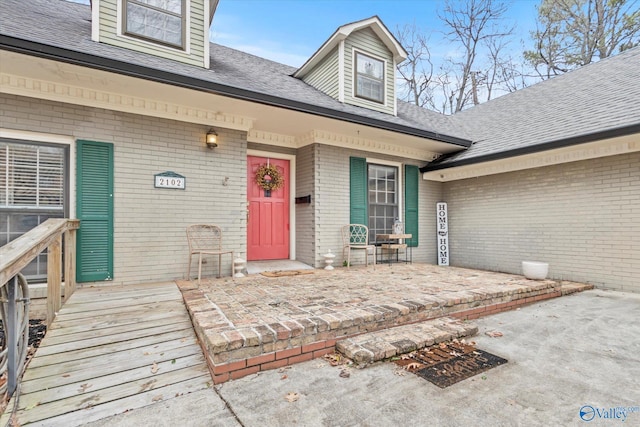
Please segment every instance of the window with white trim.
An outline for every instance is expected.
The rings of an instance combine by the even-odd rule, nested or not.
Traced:
[[[65,199],[66,180],[65,173],[68,151],[66,147],[6,141],[0,141],[0,247],[6,244],[51,218],[61,218],[65,216]],[[31,281],[46,278],[46,252],[43,252],[21,272]]]
[[[375,241],[376,234],[391,234],[393,230],[393,225],[396,218],[399,218],[399,190],[398,167],[393,166],[368,163],[367,167],[368,183],[367,187],[368,199],[368,224],[370,235],[370,241]]]
[[[350,224],[367,224],[370,230],[370,241],[374,243],[376,234],[391,234],[393,230],[393,223],[396,217],[404,222],[404,229],[407,234],[412,234],[412,239],[407,243],[413,247],[418,246],[419,236],[419,170],[418,166],[357,157],[349,157],[349,196]],[[400,172],[404,169],[404,175]]]
[[[185,14],[185,6],[186,0],[123,0],[124,9],[123,18],[123,33],[151,41],[184,49],[185,29],[186,23]]]
[[[372,57],[356,51],[355,56],[355,96],[367,99],[380,103],[384,103],[384,61]]]

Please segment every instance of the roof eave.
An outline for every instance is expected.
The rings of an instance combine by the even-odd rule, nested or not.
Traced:
[[[301,78],[311,70],[341,41],[347,38],[352,32],[360,30],[364,28],[371,27],[378,37],[382,40],[392,53],[396,63],[400,63],[407,58],[408,54],[398,41],[377,16],[341,26],[331,36],[293,75],[295,78]]]
[[[640,123],[630,125],[571,137],[520,148],[479,156],[472,158],[444,163],[433,162],[419,169],[421,173],[448,169],[456,167],[471,165],[490,161],[499,160],[561,148],[573,146],[592,142],[600,140],[630,135],[640,132]]]
[[[362,116],[315,105],[236,87],[199,79],[183,75],[94,55],[4,35],[0,35],[0,49],[28,55],[77,65],[170,85],[262,104],[349,122],[369,126],[380,129],[433,140],[467,148],[471,145],[471,141],[456,137],[377,119]]]
[[[219,2],[219,0],[209,0],[209,25],[211,25]]]

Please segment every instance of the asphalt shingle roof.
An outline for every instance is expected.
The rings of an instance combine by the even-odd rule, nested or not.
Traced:
[[[453,119],[457,125],[466,129],[467,136],[475,142],[468,150],[455,153],[433,164],[452,164],[464,160],[480,159],[493,154],[535,146],[571,138],[640,124],[640,48],[635,48],[609,58],[585,66],[568,73],[468,109],[454,115]]]
[[[407,130],[415,129],[465,145],[465,140],[474,142],[471,147],[440,159],[427,167],[441,168],[453,166],[459,162],[481,161],[488,156],[525,148],[548,147],[548,143],[572,137],[640,124],[640,47],[482,104],[448,117],[398,100],[398,115],[394,116],[339,102],[292,76],[295,68],[216,44],[210,44],[211,61],[210,70],[130,50],[91,41],[91,12],[89,6],[58,0],[0,0],[0,35],[101,58],[169,73],[178,80],[195,79],[219,90],[242,90],[244,94],[268,96],[270,101],[277,103],[278,99],[331,116],[369,120],[379,126],[395,125]]]
[[[210,70],[102,43],[91,41],[91,11],[89,6],[58,0],[31,0],[27,2],[16,0],[2,0],[2,11],[0,15],[0,34],[20,39],[88,54],[98,57],[168,72],[181,76],[228,87],[240,89],[331,111],[338,115],[348,115],[409,128],[442,136],[443,140],[460,138],[454,135],[455,128],[450,125],[451,117],[425,110],[419,115],[401,113],[412,110],[411,106],[399,106],[399,115],[395,116],[339,102],[302,81],[291,76],[295,72],[295,68],[216,44],[210,43]],[[466,141],[452,141],[464,146]]]

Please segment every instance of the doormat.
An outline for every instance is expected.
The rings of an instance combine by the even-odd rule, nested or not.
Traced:
[[[458,342],[451,342],[412,352],[403,356],[395,363],[407,370],[427,380],[441,388],[445,388],[458,382],[508,362],[507,360],[479,349],[472,345]]]
[[[280,270],[276,271],[269,271],[261,272],[262,275],[268,277],[282,277],[293,276],[313,274],[315,272],[312,270]]]

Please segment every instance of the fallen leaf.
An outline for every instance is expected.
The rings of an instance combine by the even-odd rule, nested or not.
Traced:
[[[156,374],[158,372],[159,368],[156,362],[153,362],[153,364],[151,368],[151,372],[152,374]]]
[[[299,398],[299,394],[294,392],[290,392],[285,395],[285,399],[289,402],[294,402],[298,400]]]
[[[72,376],[69,374],[63,374],[62,377],[66,378]]]
[[[350,373],[345,369],[342,369],[339,375],[340,377],[344,378],[348,378],[350,377]]]
[[[342,358],[340,354],[336,353],[331,353],[333,354],[327,354],[322,357],[327,360],[328,360],[331,365],[334,366],[341,364],[341,360]]]
[[[171,362],[171,364],[175,364],[176,363],[176,359],[172,359]]]
[[[145,352],[142,354],[146,356],[152,354],[149,352]]]
[[[153,398],[152,399],[153,402],[156,402],[162,400],[163,396],[162,395],[158,395]]]
[[[439,345],[440,350],[441,349],[445,349],[447,348],[447,344],[443,342],[442,341]]]
[[[283,380],[287,379],[288,377],[286,374],[284,375],[282,375],[280,379]]]
[[[497,337],[502,337],[503,335],[503,333],[498,331],[488,331],[484,333],[486,334],[486,335],[494,338]]]
[[[420,369],[422,366],[423,365],[417,362],[414,362],[410,363],[404,367],[407,370],[409,370]]]

